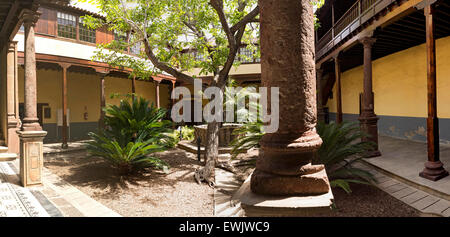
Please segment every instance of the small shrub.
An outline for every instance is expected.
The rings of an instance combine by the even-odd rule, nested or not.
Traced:
[[[181,129],[181,134],[182,140],[193,141],[195,138],[195,131],[193,127],[186,126],[182,126]]]
[[[372,149],[375,143],[371,142],[364,142],[360,140],[367,135],[361,131],[358,123],[354,122],[345,122],[338,124],[332,122],[328,125],[320,121],[317,126],[317,131],[323,141],[321,146],[318,151],[318,163],[323,163],[326,167],[331,186],[336,187],[340,187],[348,193],[351,193],[350,183],[354,183],[371,184],[369,183],[376,180],[371,173],[353,166],[354,162],[358,161],[366,151]]]
[[[254,122],[243,124],[241,127],[237,128],[233,131],[233,135],[236,135],[236,137],[230,144],[232,148],[231,155],[232,153],[232,158],[236,158],[240,154],[252,148],[259,147],[259,142],[264,134],[263,129],[263,124],[260,120],[256,122]]]
[[[168,165],[163,161],[150,154],[166,150],[175,141],[169,134],[174,131],[170,128],[173,124],[169,121],[161,119],[166,115],[166,109],[159,109],[155,107],[143,98],[135,98],[133,99],[121,100],[119,106],[113,105],[108,105],[104,110],[106,114],[105,119],[105,128],[96,133],[88,133],[92,140],[87,143],[87,149],[92,154],[104,158],[118,168],[121,174],[125,174],[137,169],[150,167],[167,171]]]

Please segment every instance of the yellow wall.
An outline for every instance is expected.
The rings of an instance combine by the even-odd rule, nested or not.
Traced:
[[[111,98],[112,93],[113,94],[118,94],[122,96],[131,93],[131,80],[122,78],[109,77],[105,77],[105,90],[106,104],[113,104],[118,105],[123,97],[117,97]]]
[[[170,103],[171,98],[169,93],[171,85],[161,84],[160,85],[160,106],[163,108],[168,108]]]
[[[37,70],[37,97],[38,103],[48,103],[51,110],[51,118],[47,119],[43,119],[44,123],[56,123],[57,119],[57,109],[62,109],[62,91],[61,93],[62,82],[60,78],[62,78],[62,71],[50,70]],[[18,70],[19,78],[19,102],[22,103],[24,102],[24,71],[23,67],[19,67],[19,72]]]
[[[427,117],[427,83],[426,60],[426,54],[425,43],[418,46],[383,57],[373,62],[373,87],[375,98],[375,113],[379,115],[401,116],[412,117]],[[437,50],[437,87],[438,117],[443,118],[450,118],[450,107],[447,102],[450,101],[450,37],[437,40],[436,44]],[[341,76],[342,103],[343,113],[359,114],[359,95],[362,91],[363,85],[363,67],[359,66],[350,70],[343,72]],[[327,105],[329,108],[330,112],[336,112],[336,89],[334,86],[333,91],[334,98],[329,100]]]
[[[68,94],[67,98],[68,102],[68,107],[70,110],[70,122],[95,122],[99,120],[100,114],[100,80],[98,76],[90,74],[85,74],[68,72],[68,78],[67,87]],[[87,120],[85,120],[84,115],[85,112],[87,112]]]
[[[100,114],[100,77],[93,74],[86,74],[82,73],[68,72],[67,78],[68,94],[68,107],[70,110],[69,122],[94,122],[98,121]],[[62,108],[62,71],[37,69],[37,97],[38,103],[48,103],[51,110],[51,118],[47,119],[44,118],[44,123],[57,123],[57,111]],[[131,92],[131,79],[111,77],[106,77],[105,82],[105,95],[107,104],[119,104],[120,98],[111,99],[110,96],[113,93],[118,93],[124,95]],[[155,95],[155,86],[153,82],[143,81],[136,81],[136,93],[156,104]],[[160,88],[160,101],[162,107],[167,107],[169,103],[168,86],[161,83]],[[19,67],[19,99],[20,103],[24,103],[24,71],[22,67]],[[88,115],[87,120],[83,117],[86,111]]]

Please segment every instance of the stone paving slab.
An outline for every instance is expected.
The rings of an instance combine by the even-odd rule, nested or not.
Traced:
[[[225,171],[221,169],[215,169],[215,175],[216,183],[214,191],[214,215],[220,217],[241,217],[244,215],[244,211],[240,206],[240,204],[234,203],[231,200],[233,194],[241,187],[241,182],[237,181],[235,176],[233,173]]]
[[[379,136],[379,148],[382,154],[382,156],[364,159],[364,162],[368,163],[373,166],[388,173],[396,176],[396,178],[400,179],[404,182],[421,190],[426,190],[427,192],[450,201],[450,175],[436,182],[420,177],[419,172],[423,170],[424,164],[427,160],[427,143],[404,140],[383,136]],[[450,146],[446,145],[440,145],[440,158],[446,170],[450,171]]]
[[[374,185],[386,192],[392,196],[414,208],[425,214],[431,214],[446,217],[450,217],[450,202],[445,199],[426,192],[418,189],[402,181],[403,180],[396,179],[394,175],[391,176],[386,173],[380,172],[372,166],[359,162],[354,165],[365,170],[366,170],[373,174],[377,179],[378,183],[377,181]]]
[[[58,195],[49,199],[67,216],[73,216],[78,217],[82,216],[89,217],[120,217],[120,215],[112,210],[103,205],[90,197],[65,181],[58,176],[50,172],[48,169],[44,168],[43,173],[44,173],[43,180],[45,190],[44,193],[55,193]]]

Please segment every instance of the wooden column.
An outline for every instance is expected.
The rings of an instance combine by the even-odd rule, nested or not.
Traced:
[[[362,138],[362,141],[370,141],[374,143],[375,147],[364,154],[365,157],[373,157],[380,156],[381,154],[378,149],[378,133],[377,124],[378,118],[374,112],[374,95],[372,87],[372,47],[376,40],[375,38],[365,37],[359,40],[363,44],[364,52],[364,69],[363,88],[363,92],[362,111],[359,118],[361,130],[367,134],[367,137]]]
[[[333,2],[331,7],[332,9],[331,13],[332,11],[332,38],[336,37],[335,36],[334,28],[335,24],[335,15],[334,6],[334,2]]]
[[[68,133],[67,112],[67,70],[71,65],[72,64],[64,63],[59,63],[62,69],[63,74],[62,77],[62,123],[63,121],[62,128],[62,148],[64,149],[68,148]]]
[[[174,91],[175,87],[176,80],[175,82],[174,80],[170,82],[172,82],[172,91]],[[170,100],[172,101],[172,107],[175,103],[175,99]]]
[[[136,91],[136,76],[133,76],[132,81],[132,100],[134,100]]]
[[[427,60],[427,98],[428,106],[427,129],[428,159],[424,166],[425,166],[424,170],[418,174],[422,177],[431,180],[436,181],[444,177],[448,176],[449,173],[443,168],[443,164],[440,160],[439,139],[439,130],[437,112],[436,82],[436,53],[435,38],[434,7],[432,4],[424,7],[424,12],[426,19],[426,38]]]
[[[316,81],[317,99],[317,120],[320,121],[324,122],[325,120],[325,115],[323,107],[323,99],[322,90],[323,92],[322,83],[323,70],[319,65],[316,69]]]
[[[343,119],[342,111],[342,107],[341,88],[341,77],[340,64],[340,60],[339,55],[335,55],[337,56],[334,56],[335,68],[335,74],[336,80],[335,78],[336,84],[336,110],[336,123],[342,123]]]
[[[41,131],[42,128],[38,121],[37,112],[37,97],[36,70],[35,47],[35,35],[34,28],[36,23],[39,19],[40,13],[30,10],[26,9],[22,11],[21,18],[23,19],[25,30],[25,46],[24,53],[25,68],[24,85],[25,90],[24,97],[24,116],[22,129],[25,131]]]
[[[96,68],[96,70],[98,74],[100,77],[100,112],[99,125],[99,129],[103,129],[104,127],[104,123],[105,113],[103,109],[104,109],[106,105],[105,92],[105,77],[109,74],[109,70],[107,69],[102,69]]]
[[[154,81],[155,83],[155,96],[156,106],[159,110],[160,106],[160,85],[161,81]]]

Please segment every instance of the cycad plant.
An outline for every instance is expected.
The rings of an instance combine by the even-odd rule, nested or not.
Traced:
[[[336,187],[340,187],[348,193],[352,192],[351,191],[349,183],[355,183],[370,184],[370,182],[375,181],[375,179],[372,174],[362,169],[354,167],[353,164],[360,159],[364,153],[373,148],[374,144],[373,142],[361,141],[361,138],[369,136],[361,131],[359,125],[355,122],[344,122],[339,124],[332,122],[328,125],[320,121],[317,126],[317,131],[323,141],[321,146],[318,151],[318,162],[325,165],[331,186]]]
[[[145,131],[146,136],[142,140],[147,140],[153,138],[157,140],[157,143],[164,146],[167,140],[171,139],[168,133],[172,133],[172,122],[168,120],[163,120],[167,112],[167,110],[163,108],[157,108],[147,100],[141,97],[135,97],[131,99],[129,98],[121,100],[119,106],[115,105],[109,105],[104,110],[106,114],[104,119],[106,127],[105,132],[113,137],[117,139],[124,139],[124,141],[119,141],[119,143],[124,144],[136,140],[139,134]]]
[[[259,142],[264,134],[263,129],[263,123],[259,120],[255,122],[250,122],[242,125],[241,127],[237,128],[233,131],[233,135],[236,135],[236,138],[229,144],[232,148],[231,152],[232,158],[236,158],[240,154],[247,151],[249,149],[259,147]]]
[[[111,105],[104,109],[106,115],[104,121],[106,126],[97,133],[88,133],[92,140],[87,143],[87,149],[93,155],[104,158],[118,168],[121,174],[125,174],[135,169],[150,167],[167,171],[168,164],[150,154],[165,150],[173,138],[167,135],[171,133],[171,122],[162,120],[166,113],[166,109],[158,109],[143,98],[133,98],[130,104],[130,99],[125,100],[121,100],[119,106]]]

